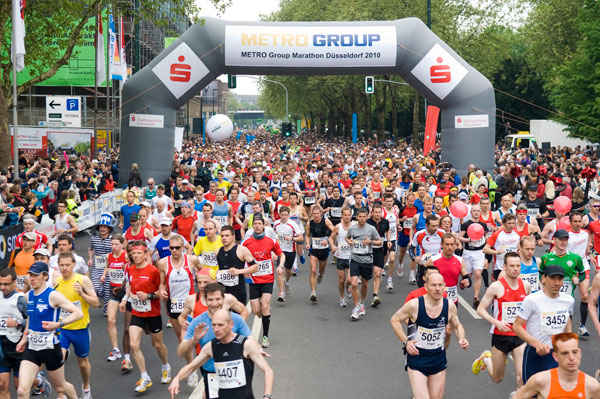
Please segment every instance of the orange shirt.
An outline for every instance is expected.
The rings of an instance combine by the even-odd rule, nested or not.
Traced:
[[[9,267],[14,267],[15,271],[18,276],[22,276],[27,275],[29,269],[31,265],[35,262],[34,257],[34,250],[28,253],[22,250],[20,250],[18,254],[14,255],[15,254],[11,255],[11,259],[9,263]]]

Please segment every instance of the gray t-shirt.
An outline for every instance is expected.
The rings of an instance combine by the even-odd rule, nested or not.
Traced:
[[[368,238],[372,241],[381,239],[377,231],[373,226],[367,224],[360,228],[358,224],[354,224],[348,229],[347,238],[352,239],[353,242],[350,259],[356,262],[371,264],[373,263],[372,249],[372,245],[363,245],[362,242],[364,239]]]

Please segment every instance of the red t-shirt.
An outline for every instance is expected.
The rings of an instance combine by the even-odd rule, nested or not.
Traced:
[[[259,271],[251,275],[251,279],[254,284],[274,283],[274,271],[273,262],[271,256],[271,252],[274,252],[278,256],[283,253],[277,241],[276,241],[269,237],[265,236],[263,239],[257,240],[253,237],[251,237],[245,240],[242,245],[248,248],[253,256],[257,264],[259,264]]]
[[[160,273],[154,265],[148,264],[144,267],[139,269],[133,264],[127,268],[127,276],[131,289],[132,296],[136,294],[134,293],[141,291],[148,294],[158,291],[160,284]],[[153,317],[161,315],[161,309],[160,298],[157,297],[153,299],[144,301],[145,302],[150,302],[150,311],[144,311],[136,310],[144,307],[143,303],[138,307],[132,301],[132,315],[140,317]]]
[[[183,215],[179,215],[174,219],[172,224],[173,228],[178,234],[182,236],[189,242],[192,229],[193,225],[196,220],[195,216],[183,217]]]
[[[34,244],[34,250],[41,249],[42,245],[46,245],[48,243],[48,239],[47,235],[41,232],[34,230],[33,231],[36,235],[36,240]],[[25,231],[17,236],[15,243],[15,247],[18,248],[22,248],[22,239],[25,233]]]
[[[600,253],[600,219],[594,221],[589,224],[587,230],[593,234],[594,242],[594,249],[596,253]]]
[[[425,295],[427,292],[425,287],[421,287],[410,292],[407,297],[404,303],[405,304],[409,301],[415,298],[417,298]],[[444,292],[443,297],[447,298],[447,294],[448,293]]]

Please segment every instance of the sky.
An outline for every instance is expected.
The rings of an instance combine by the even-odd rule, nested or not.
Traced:
[[[259,21],[261,14],[268,15],[279,8],[279,0],[231,0],[231,4],[221,15],[209,0],[197,0],[196,4],[201,8],[200,16],[213,17],[225,20],[238,21]],[[246,78],[238,76],[236,79],[237,88],[232,90],[237,94],[258,94],[259,92],[256,79]],[[227,75],[221,75],[218,79],[227,83]]]

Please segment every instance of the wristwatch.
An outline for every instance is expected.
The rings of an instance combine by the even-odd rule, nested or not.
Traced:
[[[263,394],[263,399],[272,399],[273,395],[272,397],[272,394],[265,394],[264,396]]]

